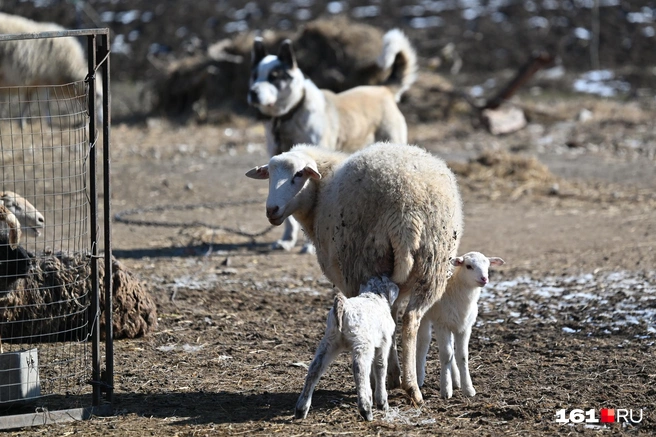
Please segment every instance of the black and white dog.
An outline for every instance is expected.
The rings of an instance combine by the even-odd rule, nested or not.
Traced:
[[[415,80],[417,67],[416,54],[406,36],[398,28],[387,32],[383,38],[383,50],[376,62],[386,80],[379,86],[361,86],[336,94],[328,90],[320,89],[298,69],[291,41],[286,39],[281,45],[277,56],[268,54],[260,37],[255,39],[252,51],[252,69],[248,102],[263,114],[272,117],[265,123],[267,147],[270,156],[288,151],[296,144],[311,144],[333,150],[352,152],[377,141],[388,141],[401,144],[407,143],[407,124],[396,103]],[[285,221],[285,231],[283,237],[274,244],[275,249],[291,250],[295,246],[300,225],[291,217]],[[313,252],[315,248],[309,243],[305,243],[302,252]]]

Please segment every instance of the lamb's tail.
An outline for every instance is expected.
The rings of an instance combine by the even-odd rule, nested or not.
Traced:
[[[9,228],[9,239],[10,247],[15,250],[19,243],[21,235],[21,228],[20,224],[18,220],[12,211],[8,209],[5,205],[0,203],[0,220],[6,223]]]
[[[377,64],[384,71],[389,73],[383,85],[391,89],[395,96],[397,103],[403,94],[414,82],[417,76],[417,56],[415,51],[405,34],[400,29],[392,29],[385,34],[383,38],[383,50],[377,60]]]
[[[332,314],[335,320],[335,325],[339,332],[342,332],[343,325],[343,321],[344,307],[346,303],[347,299],[343,293],[339,292],[335,296]]]

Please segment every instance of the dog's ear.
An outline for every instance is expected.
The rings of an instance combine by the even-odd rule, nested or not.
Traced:
[[[268,54],[263,42],[263,37],[255,37],[254,39],[252,52],[251,55],[251,64],[253,68],[257,66],[264,57]]]
[[[281,62],[287,65],[292,69],[297,68],[296,58],[293,50],[292,43],[290,39],[285,39],[282,43],[279,50],[278,57]]]

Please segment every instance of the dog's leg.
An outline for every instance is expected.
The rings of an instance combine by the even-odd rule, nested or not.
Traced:
[[[311,241],[307,240],[306,241],[301,249],[301,253],[310,254],[314,254],[316,253],[316,249],[314,245]]]
[[[297,236],[301,226],[294,218],[290,216],[284,221],[285,229],[282,238],[274,243],[271,247],[275,250],[283,250],[290,251],[295,245],[297,240]]]

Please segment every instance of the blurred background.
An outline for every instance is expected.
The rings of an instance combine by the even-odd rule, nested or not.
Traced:
[[[455,84],[476,97],[485,93],[525,63],[535,50],[544,50],[556,57],[555,66],[535,79],[546,78],[551,81],[536,84],[542,89],[591,93],[607,97],[632,97],[651,96],[656,85],[656,52],[653,48],[656,37],[656,2],[647,0],[459,0],[339,1],[311,0],[269,1],[218,0],[214,1],[82,0],[0,0],[0,10],[40,21],[53,21],[69,28],[109,27],[112,31],[112,79],[114,83],[114,117],[116,121],[135,120],[154,113],[178,117],[183,121],[221,121],[233,114],[244,113],[255,116],[245,105],[251,36],[262,32],[273,49],[284,36],[293,38],[305,73],[320,85],[337,91],[365,82],[353,71],[375,58],[380,48],[379,34],[396,26],[406,31],[418,51],[422,71],[438,73],[447,82],[438,85],[419,82],[419,95]],[[420,121],[436,115],[420,113],[409,121]],[[316,20],[331,20],[321,28],[316,27]]]

